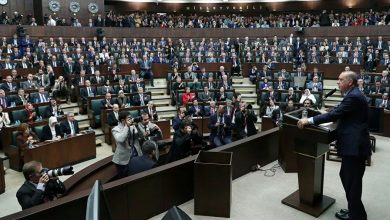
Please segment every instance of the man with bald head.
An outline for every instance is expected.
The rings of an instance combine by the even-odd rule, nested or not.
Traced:
[[[298,127],[302,129],[305,125],[312,124],[316,125],[333,121],[338,121],[337,130],[337,144],[338,154],[342,159],[340,173],[340,177],[345,190],[348,203],[348,209],[343,209],[336,213],[336,217],[340,219],[352,219],[367,220],[367,215],[361,200],[362,190],[362,180],[365,170],[365,162],[367,157],[371,155],[371,151],[368,127],[368,105],[365,97],[358,88],[357,83],[357,74],[351,71],[345,71],[340,74],[337,84],[344,97],[339,106],[333,109],[331,112],[309,118],[303,118],[298,121]]]

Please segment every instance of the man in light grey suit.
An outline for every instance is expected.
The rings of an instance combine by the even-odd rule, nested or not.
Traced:
[[[112,161],[116,166],[119,178],[128,176],[128,166],[131,156],[137,154],[140,156],[142,155],[140,148],[137,128],[133,124],[133,120],[128,112],[120,112],[118,119],[120,122],[117,126],[112,129],[112,133],[114,138],[116,142],[116,149]]]

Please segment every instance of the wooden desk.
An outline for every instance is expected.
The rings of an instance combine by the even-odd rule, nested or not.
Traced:
[[[5,191],[5,176],[4,178],[5,173],[4,169],[3,160],[4,159],[0,158],[0,194],[4,193]]]
[[[383,135],[387,137],[390,137],[390,111],[386,111],[384,112],[383,123]]]
[[[16,131],[18,127],[14,125],[6,127],[4,126],[2,129],[1,136],[1,140],[3,143],[3,148],[4,152],[8,157],[9,155],[10,145],[12,145],[12,135],[13,131]],[[29,123],[28,122],[30,129],[31,129],[37,126],[39,126],[46,125],[48,122],[48,120],[44,120],[42,121],[37,121]],[[65,117],[57,117],[58,122],[61,122],[65,120],[67,118]]]
[[[46,167],[50,169],[62,167],[67,165],[71,165],[97,157],[96,155],[95,133],[91,132],[86,134],[83,134],[58,141],[47,142],[39,143],[37,147],[31,149],[27,149],[24,154],[24,163],[34,160],[39,161]]]
[[[271,117],[269,117],[263,116],[262,119],[261,128],[261,132],[269,130],[275,127],[276,127]]]

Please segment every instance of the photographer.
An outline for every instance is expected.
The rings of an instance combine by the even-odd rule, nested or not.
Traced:
[[[160,128],[155,124],[151,122],[150,121],[149,114],[147,113],[142,113],[141,116],[141,123],[138,123],[137,129],[138,128],[140,139],[141,144],[145,143],[143,142],[149,140],[157,141],[162,140],[162,132]]]
[[[236,111],[235,116],[235,121],[234,119],[235,124],[235,128],[238,135],[238,138],[241,139],[247,136],[250,136],[256,134],[257,132],[255,125],[256,120],[257,122],[257,117],[253,110],[251,105],[247,105],[245,102],[241,102],[239,111]]]
[[[128,171],[128,175],[133,175],[153,168],[156,164],[157,160],[156,155],[158,155],[158,149],[156,144],[154,141],[150,141],[148,140],[147,142],[146,140],[142,146],[142,150],[143,154],[142,156],[134,157],[130,159]]]
[[[140,150],[140,146],[139,142],[138,131],[134,125],[130,114],[126,112],[120,112],[118,118],[120,123],[112,129],[112,133],[117,145],[112,161],[116,166],[119,178],[126,177],[128,174],[128,165],[132,155],[136,155],[140,156],[143,154]]]
[[[51,201],[59,195],[65,193],[65,187],[63,184],[56,176],[61,175],[68,175],[73,173],[72,167],[64,168],[59,169],[51,171],[43,168],[41,163],[36,161],[31,161],[24,164],[23,169],[23,174],[26,180],[17,192],[16,196],[20,205],[21,205],[23,210],[43,203],[49,201]]]
[[[231,122],[231,118],[229,115],[225,114],[224,106],[220,105],[218,109],[218,113],[214,114],[215,115],[210,116],[208,127],[211,129],[210,138],[211,142],[217,147],[221,146],[222,145],[228,144],[232,142],[232,133]]]
[[[191,155],[191,150],[193,145],[194,146],[197,141],[201,138],[198,132],[192,129],[191,122],[188,120],[183,120],[183,121],[180,125],[180,129],[175,132],[172,145],[168,154],[168,162],[171,162],[182,159],[190,155]]]

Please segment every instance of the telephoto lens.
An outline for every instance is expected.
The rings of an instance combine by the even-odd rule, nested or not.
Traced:
[[[44,168],[42,169],[42,173],[47,173],[49,177],[56,177],[64,175],[70,175],[74,174],[73,167],[71,166],[66,166],[61,168],[49,170],[50,169]]]

